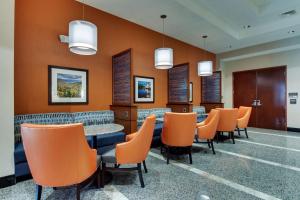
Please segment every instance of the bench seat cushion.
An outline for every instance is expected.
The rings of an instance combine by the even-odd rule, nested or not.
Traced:
[[[21,143],[16,143],[15,145],[15,149],[14,154],[15,162],[16,164],[24,162],[27,162],[25,153],[23,145],[23,143],[19,142]]]
[[[115,133],[105,134],[97,136],[97,144],[98,148],[100,147],[114,145],[118,143],[124,142],[125,140],[126,134],[123,132],[117,132]]]
[[[158,136],[160,137],[162,132],[163,124],[164,123],[159,123],[155,125],[154,134],[153,132],[153,137]]]

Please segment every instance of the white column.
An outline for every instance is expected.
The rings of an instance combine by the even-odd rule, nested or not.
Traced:
[[[13,155],[14,149],[14,20],[15,4],[15,0],[1,0],[0,3],[0,56],[0,177],[2,177],[14,174],[14,159]]]

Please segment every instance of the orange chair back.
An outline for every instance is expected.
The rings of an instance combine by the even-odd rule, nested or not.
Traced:
[[[238,112],[238,128],[247,128],[250,118],[252,110],[252,107],[248,107],[240,106]]]
[[[212,109],[209,114],[207,119],[209,118],[208,122],[206,122],[204,126],[202,126],[198,127],[198,132],[197,130],[198,136],[198,138],[203,139],[213,139],[215,136],[219,121],[220,117],[220,111],[218,110]]]
[[[211,110],[204,122],[205,125],[209,124],[211,120],[215,117],[218,112],[219,114],[219,111],[215,109],[211,109]]]
[[[163,144],[170,146],[179,147],[185,147],[190,146],[193,144],[196,128],[197,118],[197,114],[195,113],[182,113],[166,112],[164,118],[164,124],[161,137]]]
[[[26,156],[33,179],[38,185],[52,187],[67,186],[80,183],[92,175],[97,169],[97,165],[96,158],[97,154],[95,150],[90,149],[86,140],[82,124],[60,125],[44,125],[22,124],[21,127],[21,132]]]
[[[116,155],[117,163],[120,164],[133,164],[140,163],[145,160],[149,152],[152,140],[156,119],[155,115],[152,115],[148,116],[139,130],[135,135],[135,137],[130,140],[130,141],[119,144],[117,144],[116,149]]]
[[[230,109],[218,108],[216,109],[220,111],[220,117],[218,125],[217,131],[230,132],[234,131],[236,127],[237,123],[238,113],[238,109],[234,108],[235,109]]]

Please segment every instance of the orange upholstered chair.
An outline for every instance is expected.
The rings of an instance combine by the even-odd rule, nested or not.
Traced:
[[[128,136],[126,142],[122,143],[116,145],[116,148],[103,154],[101,157],[102,163],[102,185],[104,180],[104,173],[107,169],[107,171],[129,171],[136,170],[138,171],[141,187],[144,187],[144,183],[142,175],[141,167],[141,163],[144,162],[145,171],[147,171],[144,161],[145,161],[149,151],[151,145],[156,119],[155,115],[149,115],[146,119],[140,129],[135,133]],[[111,168],[106,166],[106,163],[111,163],[116,165],[131,164],[137,164],[137,167],[129,168],[118,168],[120,167]]]
[[[233,142],[233,144],[235,144],[234,137],[234,131],[236,127],[237,123],[238,113],[238,109],[234,108],[235,109],[230,109],[218,108],[216,109],[220,111],[220,117],[217,129],[217,139],[219,135],[219,133],[228,132],[229,134],[229,138],[231,138]]]
[[[192,164],[191,146],[192,146],[194,139],[196,127],[197,119],[197,114],[195,113],[182,113],[166,112],[164,118],[164,122],[161,139],[163,145],[166,149],[167,155],[167,164],[169,164],[169,161],[170,147],[183,147],[188,149],[189,158],[190,160],[190,164]]]
[[[220,111],[218,110],[212,109],[209,114],[207,118],[204,122],[205,123],[198,123],[197,126],[197,133],[196,140],[198,143],[198,139],[203,140],[207,140],[208,146],[212,148],[213,154],[215,154],[214,146],[213,144],[213,140],[215,136],[219,121],[220,115]]]
[[[240,106],[238,112],[237,127],[238,133],[240,136],[240,132],[241,130],[239,129],[244,129],[247,139],[248,137],[247,129],[251,114],[252,110],[252,107],[248,107]]]
[[[77,199],[80,199],[80,189],[87,183],[89,179],[93,180],[97,176],[99,185],[100,181],[100,174],[97,162],[97,151],[94,149],[90,149],[85,136],[83,126],[82,124],[58,125],[44,125],[22,124],[21,127],[21,132],[26,156],[33,179],[37,186],[36,189],[36,199],[41,199],[42,187],[54,187],[52,188],[76,185],[77,189]]]

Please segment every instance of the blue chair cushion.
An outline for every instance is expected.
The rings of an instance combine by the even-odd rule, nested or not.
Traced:
[[[23,145],[23,143],[16,143],[15,146],[14,156],[15,162],[16,164],[24,162],[27,162],[25,153]]]
[[[117,132],[115,133],[105,134],[97,136],[97,144],[98,148],[106,146],[108,146],[123,142],[125,141],[125,136],[127,135],[123,132]]]

